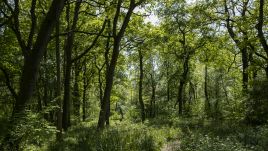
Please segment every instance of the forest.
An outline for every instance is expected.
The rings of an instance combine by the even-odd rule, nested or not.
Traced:
[[[7,151],[268,151],[268,1],[264,0],[0,0],[0,151]]]

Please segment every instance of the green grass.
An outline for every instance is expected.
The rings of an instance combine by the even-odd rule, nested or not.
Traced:
[[[47,132],[48,129],[36,129],[34,133],[31,133],[31,137],[25,137],[24,144],[24,150],[43,151],[118,151],[159,151],[167,144],[178,151],[266,151],[268,147],[268,126],[262,125],[264,126],[252,127],[238,122],[230,121],[220,122],[201,119],[171,117],[167,118],[159,116],[159,117],[147,120],[143,123],[135,123],[127,120],[121,122],[112,120],[111,125],[100,132],[96,129],[97,121],[83,122],[73,126],[63,135],[63,141],[59,143],[55,143],[55,133]]]

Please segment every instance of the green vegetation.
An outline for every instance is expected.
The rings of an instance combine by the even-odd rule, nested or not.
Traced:
[[[221,151],[266,151],[268,146],[268,6],[266,0],[126,0],[0,0],[0,150],[7,151],[80,151]]]

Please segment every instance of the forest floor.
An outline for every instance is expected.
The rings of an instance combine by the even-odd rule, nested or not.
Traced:
[[[256,126],[254,127],[239,123],[235,121],[211,121],[202,119],[184,118],[166,118],[161,117],[147,120],[143,123],[126,120],[121,122],[115,120],[111,120],[111,125],[101,132],[96,131],[96,121],[84,122],[73,126],[64,134],[62,142],[56,144],[52,138],[50,143],[35,145],[30,146],[24,150],[53,151],[127,151],[125,150],[134,151],[267,151],[268,145],[268,125]],[[40,146],[44,146],[41,149]]]
[[[175,141],[168,142],[168,143],[164,145],[161,149],[161,151],[175,151],[180,150],[180,141],[179,140],[175,140]]]

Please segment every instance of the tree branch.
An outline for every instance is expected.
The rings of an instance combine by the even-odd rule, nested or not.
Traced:
[[[31,46],[33,41],[34,32],[36,27],[36,17],[35,12],[36,4],[36,0],[32,0],[31,11],[30,9],[31,17],[31,26],[30,33],[28,39],[27,46],[28,50]]]
[[[268,55],[268,45],[264,36],[263,29],[262,31],[263,25],[263,16],[264,18],[263,13],[264,0],[260,0],[259,7],[259,11],[258,24],[256,26],[258,32],[258,36],[263,48],[265,50],[267,57]]]
[[[120,13],[121,3],[122,5],[122,0],[118,0],[117,7],[116,6],[116,11],[113,22],[113,37],[116,37],[117,35],[117,24]]]
[[[97,41],[103,32],[105,28],[107,20],[105,18],[105,20],[100,31],[91,44],[88,48],[83,51],[83,53],[82,53],[75,58],[71,60],[73,61],[71,61],[72,63],[75,62],[80,59],[84,56],[96,45]]]
[[[6,80],[5,83],[6,81],[6,86],[7,86],[10,92],[16,101],[18,98],[18,96],[14,89],[12,87],[10,83],[10,80],[7,72],[5,68],[1,66],[0,67],[0,68],[4,75]]]

